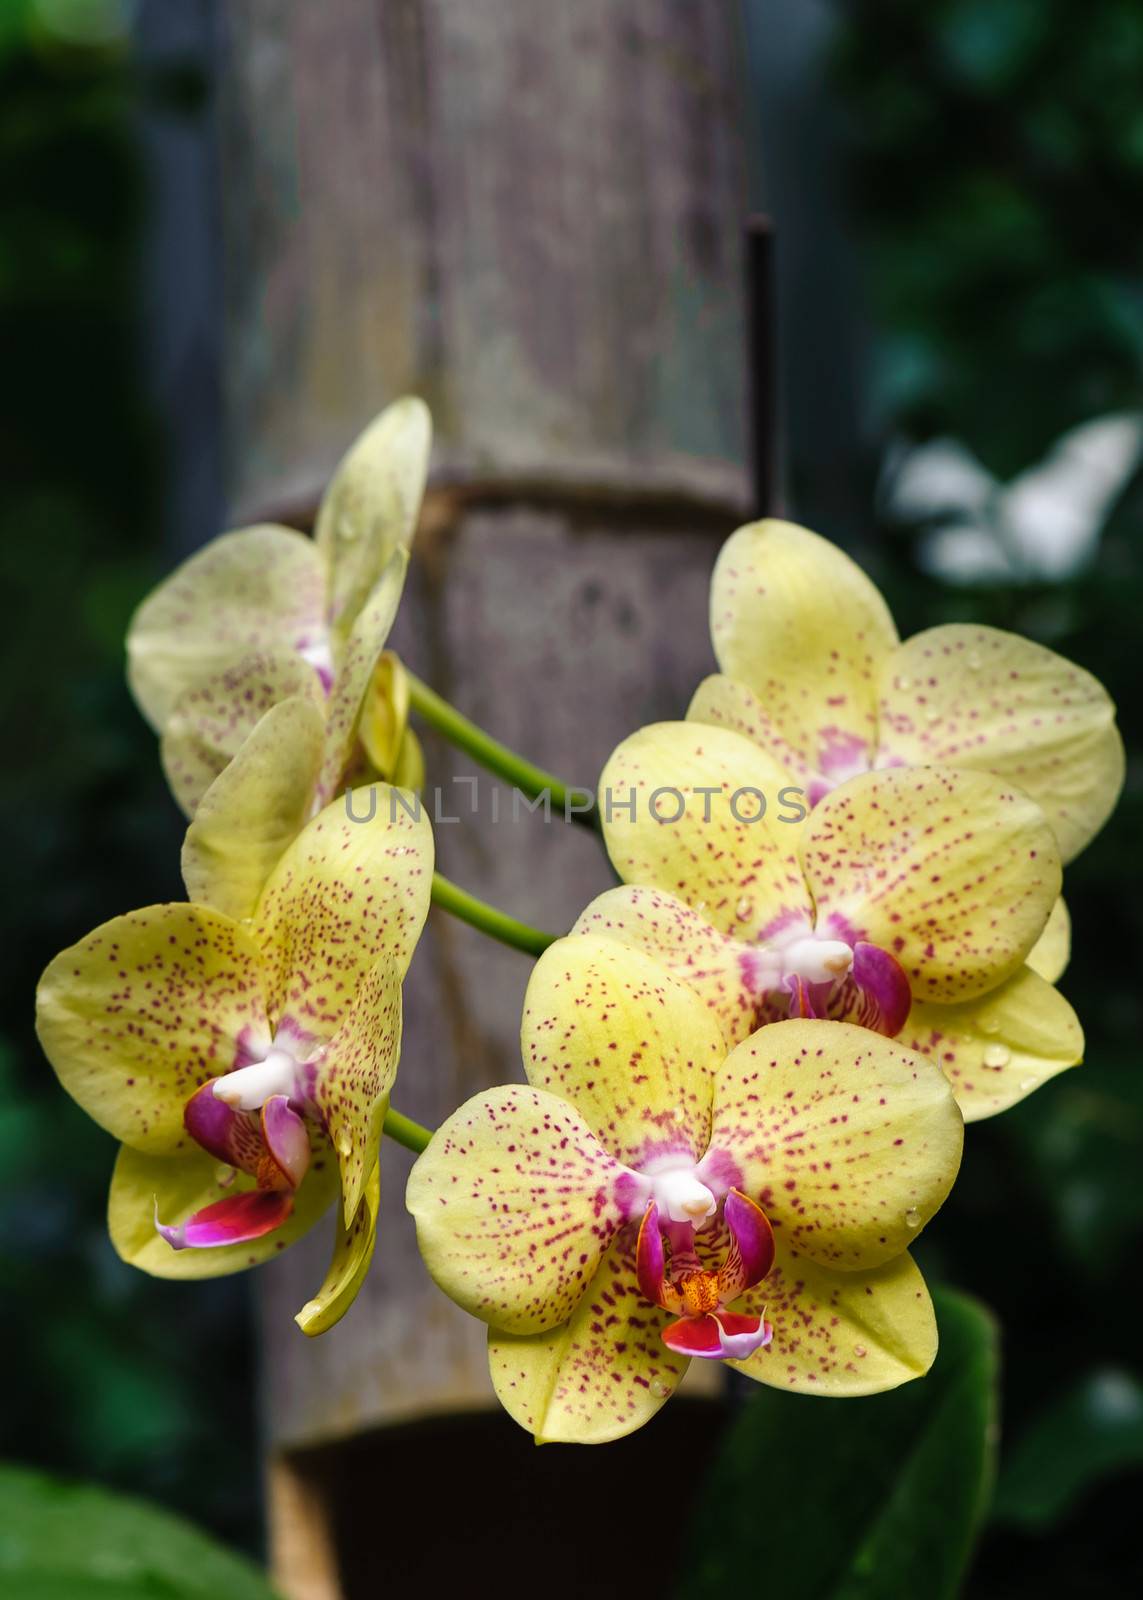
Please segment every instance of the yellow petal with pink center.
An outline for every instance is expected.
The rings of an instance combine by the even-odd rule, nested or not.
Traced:
[[[884,666],[880,694],[880,745],[882,757],[912,765],[937,763],[994,773],[1029,794],[1043,808],[1056,833],[1063,861],[1071,861],[1101,828],[1116,804],[1124,778],[1124,748],[1115,724],[1115,707],[1105,689],[1092,675],[1043,646],[1008,632],[977,625],[952,624],[930,629],[909,639]]]
[[[751,1378],[775,1388],[831,1397],[854,1397],[888,1390],[927,1373],[936,1356],[938,1335],[932,1303],[921,1274],[907,1253],[869,1271],[835,1272],[793,1250],[778,1229],[775,1265],[765,1280],[735,1303],[735,1310],[764,1315],[774,1328],[771,1343],[745,1360],[728,1363]]]
[[[339,1213],[332,1259],[325,1280],[315,1297],[306,1303],[295,1319],[302,1331],[311,1337],[325,1332],[343,1317],[354,1301],[369,1269],[374,1252],[380,1203],[380,1168],[375,1166],[366,1185],[352,1222],[347,1227]]]
[[[259,525],[222,535],[193,555],[143,601],[130,623],[127,640],[129,684],[142,712],[160,733],[180,696],[255,655],[276,656],[315,648],[325,639],[325,574],[322,556],[312,540],[293,530],[275,525]]]
[[[310,822],[285,852],[266,884],[254,917],[254,932],[269,961],[270,1015],[275,1022],[286,1013],[319,1036],[330,1037],[345,1017],[362,977],[384,955],[391,956],[403,977],[429,910],[433,864],[433,842],[430,824],[415,796],[378,783],[370,794],[357,792],[350,807],[345,796],[333,801]]]
[[[240,921],[252,916],[269,875],[310,817],[317,772],[323,747],[324,720],[316,704],[295,697],[281,702],[263,716],[231,762],[205,792],[186,834],[182,852],[182,872],[189,898],[209,905]]]
[[[755,998],[742,966],[748,947],[714,929],[700,913],[665,891],[625,885],[604,892],[585,908],[571,932],[610,938],[644,952],[700,997],[717,1019],[728,1047],[751,1034],[757,1026]]]
[[[465,1310],[499,1328],[518,1333],[538,1332],[562,1323],[580,1302],[601,1258],[627,1214],[624,1196],[629,1177],[603,1148],[578,1110],[557,1096],[531,1087],[514,1085],[485,1091],[466,1102],[440,1127],[410,1173],[405,1202],[416,1221],[419,1249],[436,1284]]]
[[[648,1422],[669,1398],[685,1373],[690,1361],[664,1346],[660,1335],[672,1316],[641,1298],[629,1241],[616,1241],[604,1257],[585,1294],[568,1321],[545,1332],[518,1337],[494,1327],[489,1332],[490,1369],[496,1394],[511,1416],[540,1442],[601,1443],[622,1437]]]
[[[327,1211],[338,1193],[337,1166],[327,1145],[311,1130],[313,1155],[289,1215],[281,1225],[261,1237],[238,1244],[174,1250],[155,1229],[155,1215],[165,1224],[179,1224],[205,1207],[254,1187],[254,1181],[189,1144],[187,1153],[157,1156],[122,1146],[113,1170],[107,1222],[113,1246],[124,1261],[154,1276],[175,1279],[200,1279],[230,1274],[272,1259],[309,1230]]]
[[[209,908],[182,903],[145,908],[107,922],[51,961],[37,990],[37,1029],[40,1041],[64,1088],[94,1120],[127,1145],[155,1154],[184,1146],[183,1107],[199,1086],[234,1067],[240,1035],[269,1042],[267,1015],[267,971],[257,944],[243,928]]]
[[[877,691],[883,663],[898,644],[896,629],[885,602],[871,580],[836,546],[806,529],[769,518],[740,528],[722,547],[711,582],[710,613],[714,649],[722,672],[746,685],[765,708],[767,717],[812,770],[827,773],[836,761],[852,762],[875,747]]]
[[[994,1115],[1021,1100],[1053,1076],[1082,1061],[1084,1043],[1082,1030],[1072,1007],[1055,988],[1027,966],[987,995],[959,1005],[915,1004],[896,1042],[929,1056],[948,1076],[966,1122]]]
[[[537,961],[526,992],[521,1034],[525,1071],[531,1085],[558,1094],[575,1105],[612,1157],[639,1168],[652,1159],[673,1155],[697,1161],[706,1149],[714,1078],[726,1052],[719,1022],[694,992],[677,982],[650,956],[614,939],[584,935],[558,939]]]
[[[731,1052],[717,1076],[710,1147],[738,1169],[727,1179],[761,1207],[789,1247],[824,1265],[845,1270],[878,1266],[901,1252],[939,1208],[951,1188],[960,1164],[963,1122],[947,1080],[934,1063],[866,1029],[847,1023],[795,1019],[767,1025]]]
[[[815,808],[802,837],[802,862],[816,905],[817,935],[869,941],[892,954],[904,969],[915,999],[954,1002],[984,993],[1018,970],[1042,933],[1061,887],[1061,867],[1054,835],[1041,809],[1022,792],[987,774],[945,768],[900,768],[856,777],[832,792]]]
[[[796,851],[805,813],[805,797],[787,772],[750,741],[728,730],[695,723],[677,722],[647,725],[623,742],[611,756],[600,779],[600,807],[607,850],[625,882],[657,888],[686,901],[720,931],[750,941],[788,919],[808,920],[811,905]]]

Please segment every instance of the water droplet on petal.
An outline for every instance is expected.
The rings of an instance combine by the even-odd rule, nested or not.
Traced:
[[[920,1211],[915,1207],[909,1207],[904,1214],[904,1221],[906,1226],[911,1229],[919,1227],[921,1220]]]
[[[912,681],[908,676],[902,675],[898,675],[893,680],[894,686],[898,691],[905,692],[912,688]]]
[[[661,1377],[657,1377],[652,1379],[649,1385],[650,1391],[656,1398],[666,1398],[670,1391],[670,1387],[666,1381]]]
[[[676,1123],[683,1123],[686,1119],[686,1113],[683,1107],[677,1107],[672,1110],[671,1114],[672,1120]]]
[[[1034,1077],[1029,1077],[1019,1081],[1019,1089],[1021,1093],[1027,1093],[1037,1087],[1039,1080]]]
[[[336,1147],[339,1154],[343,1157],[348,1157],[352,1150],[352,1139],[348,1131],[344,1129],[339,1132],[336,1142]]]
[[[985,1067],[996,1069],[1002,1068],[1008,1064],[1011,1058],[1011,1053],[1006,1046],[999,1044],[993,1044],[986,1048],[983,1055],[983,1063]]]
[[[934,725],[941,721],[941,712],[935,708],[931,708],[926,712],[925,719],[929,725]]]
[[[224,1163],[220,1163],[216,1166],[214,1174],[215,1182],[221,1187],[227,1187],[232,1184],[236,1176],[236,1169],[231,1165]]]
[[[988,1035],[998,1033],[1000,1025],[998,1020],[992,1016],[987,1016],[979,1022],[980,1031]]]
[[[735,910],[736,918],[743,923],[750,920],[754,913],[754,900],[748,896],[743,896],[738,900]]]
[[[975,671],[980,669],[981,665],[981,658],[978,652],[974,651],[969,653],[966,659],[966,664],[969,670]]]
[[[861,1344],[855,1344],[853,1348],[854,1355],[860,1358],[864,1358],[868,1354],[867,1347]]]

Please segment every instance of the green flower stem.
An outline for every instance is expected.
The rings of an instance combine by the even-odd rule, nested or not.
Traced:
[[[548,791],[553,805],[565,818],[600,833],[598,804],[591,789],[567,784],[521,757],[491,737],[405,668],[411,706],[426,723],[488,770],[516,788],[531,801]]]
[[[460,888],[438,872],[434,872],[432,884],[432,901],[455,916],[503,943],[533,956],[540,956],[555,940],[556,936],[539,931],[498,910]]]
[[[396,1142],[417,1154],[423,1152],[433,1136],[433,1131],[416,1122],[390,1107],[386,1112],[382,1131]]]

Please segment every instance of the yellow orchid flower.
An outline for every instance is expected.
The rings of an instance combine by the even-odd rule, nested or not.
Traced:
[[[365,429],[335,471],[318,511],[313,539],[284,526],[259,525],[224,534],[188,559],[139,606],[128,632],[128,680],[140,708],[162,737],[162,759],[173,793],[189,816],[265,713],[289,699],[310,707],[309,722],[322,717],[327,730],[317,787],[328,799],[349,760],[361,707],[398,606],[426,477],[431,437],[430,415],[421,400],[406,397],[390,406]]]
[[[710,603],[712,641],[721,672],[700,684],[687,713],[690,719],[735,729],[768,749],[807,791],[811,805],[849,776],[886,767],[942,764],[990,773],[1018,786],[1039,803],[1053,827],[1065,865],[1089,843],[1113,811],[1124,779],[1125,759],[1112,701],[1097,679],[1054,652],[1017,635],[982,625],[952,624],[931,628],[901,643],[884,598],[860,568],[834,544],[797,525],[769,519],[737,529],[720,552],[712,580]],[[1028,963],[1051,983],[1060,976],[1068,959],[1067,914],[1061,909],[1050,938]]]
[[[616,748],[601,777],[600,804],[607,851],[626,886],[606,892],[585,910],[573,931],[611,937],[648,951],[704,998],[733,1044],[766,1022],[796,1014],[860,1022],[939,1062],[950,1078],[966,1121],[989,1116],[1021,1099],[1046,1078],[1082,1059],[1082,1034],[1071,1006],[1027,962],[1057,901],[1062,871],[1053,830],[1037,804],[996,776],[944,767],[892,768],[857,776],[829,792],[811,812],[771,755],[736,731],[686,721],[645,727]]]
[[[299,1318],[306,1331],[318,1332],[345,1312],[368,1265],[376,1223],[378,1145],[401,1046],[401,983],[428,912],[434,845],[427,820],[411,814],[399,791],[385,790],[370,821],[351,821],[341,800],[327,807],[291,842],[258,898],[252,917],[240,922],[202,904],[158,904],[111,920],[53,960],[37,991],[37,1029],[44,1049],[66,1091],[121,1143],[111,1187],[108,1228],[122,1259],[158,1277],[199,1278],[238,1271],[276,1254],[311,1227],[341,1191],[338,1240],[328,1280]]]
[[[1099,680],[1045,647],[1013,634],[980,625],[950,624],[928,629],[901,644],[883,597],[862,570],[832,543],[794,524],[766,519],[739,529],[722,547],[713,575],[710,601],[712,641],[721,672],[700,685],[687,716],[736,729],[770,750],[807,790],[812,803],[848,777],[885,767],[939,764],[994,774],[1021,788],[1039,803],[1053,826],[1065,864],[1076,856],[1108,819],[1123,784],[1124,753],[1112,702]]]
[[[493,1088],[469,1100],[441,1127],[413,1168],[406,1193],[424,1259],[437,1284],[466,1310],[488,1323],[492,1383],[509,1413],[540,1440],[597,1443],[627,1434],[650,1419],[677,1386],[691,1357],[723,1359],[760,1382],[819,1395],[850,1396],[886,1390],[927,1372],[937,1349],[931,1300],[906,1248],[944,1200],[958,1170],[964,1128],[948,1083],[932,1063],[863,1028],[818,1020],[789,1020],[766,1027],[728,1051],[712,1012],[650,957],[614,940],[583,936],[560,940],[537,962],[528,989],[521,1035],[528,1086]]]

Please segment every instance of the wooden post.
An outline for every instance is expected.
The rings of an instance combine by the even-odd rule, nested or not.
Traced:
[[[570,779],[592,783],[612,746],[642,722],[679,715],[710,661],[706,585],[718,543],[750,509],[745,443],[744,184],[736,11],[717,0],[587,0],[539,8],[534,0],[233,0],[228,17],[222,112],[226,241],[228,441],[233,522],[272,514],[303,521],[339,451],[369,416],[400,391],[421,393],[437,422],[432,481],[395,643],[413,668],[497,736]],[[360,1300],[343,1324],[312,1343],[290,1321],[324,1273],[326,1238],[306,1241],[261,1274],[265,1409],[276,1578],[290,1600],[333,1600],[416,1580],[424,1551],[402,1535],[413,1523],[430,1537],[433,1582],[481,1581],[472,1561],[513,1523],[515,1576],[543,1575],[545,1594],[582,1593],[600,1553],[574,1536],[577,1522],[608,1522],[613,1580],[664,1581],[679,1517],[659,1514],[664,1459],[680,1460],[679,1495],[715,1437],[712,1401],[677,1399],[644,1435],[601,1451],[540,1450],[493,1408],[482,1333],[427,1282],[402,1202],[409,1160],[395,1147],[386,1150],[378,1257]],[[396,1103],[431,1124],[481,1087],[520,1077],[518,1026],[529,961],[434,913],[406,986],[404,1048]],[[472,815],[467,761],[429,740],[429,782],[442,788],[436,838],[442,871],[504,908],[558,932],[613,878],[587,832],[513,810],[508,792],[481,778]],[[665,1522],[650,1552],[637,1530]]]

